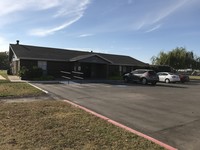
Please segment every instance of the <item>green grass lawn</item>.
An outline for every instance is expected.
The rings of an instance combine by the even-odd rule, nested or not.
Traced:
[[[43,92],[33,87],[27,83],[19,83],[21,82],[16,83],[10,82],[8,79],[6,71],[2,71],[1,69],[0,74],[0,75],[4,77],[5,78],[7,79],[5,80],[0,80],[0,98],[11,97],[15,97],[32,96],[36,96],[44,94]]]
[[[163,149],[163,148],[145,139],[126,131],[92,115],[85,112],[62,101],[49,101],[45,101],[23,102],[7,103],[9,102],[0,102],[0,149],[34,149],[52,150],[56,149],[77,150],[111,150],[109,149],[118,150],[159,150]]]
[[[18,102],[2,101],[1,98],[5,98],[9,97],[13,98],[18,97],[35,96],[43,94],[42,92],[26,83],[13,83],[8,80],[6,72],[4,71],[0,71],[0,75],[7,79],[7,80],[0,80],[0,143],[0,149],[33,149],[52,150],[56,149],[77,150],[111,150],[109,149],[118,150],[136,149],[145,150],[159,150],[163,148],[147,140],[115,126],[84,111],[70,105],[62,101],[57,101],[43,100],[31,102]]]
[[[0,84],[0,98],[11,97],[21,97],[34,96],[38,96],[44,94],[43,92],[33,87],[26,83],[15,83],[7,82],[3,82],[1,83]]]

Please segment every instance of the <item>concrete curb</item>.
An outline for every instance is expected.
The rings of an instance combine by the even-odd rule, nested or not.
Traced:
[[[95,112],[84,107],[74,103],[68,100],[64,100],[64,102],[66,102],[85,111],[98,117],[104,120],[105,120],[110,123],[126,130],[137,135],[146,139],[155,143],[168,150],[179,150],[162,142],[153,138],[138,131],[132,129],[128,127],[113,120],[102,115]]]
[[[59,84],[61,82],[59,81],[27,81],[30,83],[35,83],[48,84]]]
[[[46,91],[32,84],[28,82],[27,81],[28,84],[42,91],[47,94],[48,94],[48,91]]]

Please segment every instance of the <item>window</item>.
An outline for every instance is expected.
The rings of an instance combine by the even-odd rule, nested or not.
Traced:
[[[38,61],[38,67],[42,69],[43,70],[47,70],[47,62],[45,61]]]
[[[169,75],[166,73],[161,74],[164,76],[165,76]]]
[[[146,72],[145,70],[140,70],[139,69],[138,74],[142,74]]]
[[[153,71],[149,71],[147,72],[151,75],[155,75],[157,74]]]
[[[127,67],[125,66],[123,66],[123,72],[126,72],[127,71]]]

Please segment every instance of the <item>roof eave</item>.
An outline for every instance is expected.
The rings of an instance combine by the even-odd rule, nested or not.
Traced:
[[[18,59],[31,60],[37,60],[50,61],[56,61],[65,62],[69,62],[69,60],[57,59],[53,59],[39,58],[33,58],[25,57],[21,57]]]
[[[19,59],[13,49],[10,43],[9,49],[13,52],[14,56],[16,56],[16,59]]]
[[[149,64],[125,64],[113,63],[112,65],[125,66],[149,66]]]

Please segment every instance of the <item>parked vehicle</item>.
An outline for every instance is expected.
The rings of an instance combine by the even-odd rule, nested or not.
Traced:
[[[139,82],[143,84],[146,84],[151,83],[152,85],[156,85],[156,84],[159,80],[158,76],[155,71],[146,69],[139,69],[135,70],[129,73],[126,73],[123,77],[124,81],[127,82]]]
[[[180,82],[180,78],[179,75],[173,74],[175,73],[165,72],[158,72],[157,74],[159,78],[160,83],[161,82],[170,83]]]
[[[183,74],[179,74],[180,81],[183,83],[185,82],[189,82],[190,80],[188,75]]]

